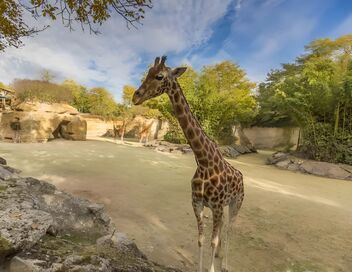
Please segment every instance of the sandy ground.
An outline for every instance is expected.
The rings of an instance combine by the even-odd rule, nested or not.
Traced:
[[[78,142],[54,141],[46,144],[22,144],[0,143],[0,156],[4,156],[10,165],[22,169],[24,175],[33,176],[50,181],[64,190],[100,203],[104,203],[119,230],[127,233],[151,259],[161,263],[178,267],[185,271],[196,271],[198,254],[196,222],[192,211],[190,193],[190,181],[195,169],[195,163],[192,155],[174,155],[159,153],[146,148],[95,141]],[[236,230],[232,237],[229,256],[230,271],[247,272],[256,271],[265,272],[352,271],[352,182],[322,178],[277,169],[264,164],[264,159],[270,153],[261,153],[242,156],[237,160],[231,160],[232,164],[243,172],[245,179],[245,200],[238,219]],[[209,217],[206,221],[207,239],[205,262],[209,263],[211,215],[207,209]]]

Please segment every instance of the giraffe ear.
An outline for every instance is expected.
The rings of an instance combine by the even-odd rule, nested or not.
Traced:
[[[172,75],[176,78],[180,77],[187,69],[187,67],[178,67],[172,70]]]

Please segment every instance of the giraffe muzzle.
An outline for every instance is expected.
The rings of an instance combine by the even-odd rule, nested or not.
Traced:
[[[142,94],[140,89],[137,89],[134,94],[132,98],[132,101],[134,105],[138,105],[142,104],[144,100],[143,99]]]

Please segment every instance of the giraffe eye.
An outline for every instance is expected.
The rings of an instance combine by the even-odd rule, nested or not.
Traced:
[[[155,78],[158,80],[162,80],[163,79],[163,75],[162,74],[158,74]]]

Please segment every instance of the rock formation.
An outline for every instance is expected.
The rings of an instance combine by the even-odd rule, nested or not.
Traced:
[[[144,254],[140,252],[135,243],[128,239],[125,234],[118,232],[105,212],[103,206],[71,195],[59,190],[54,186],[46,182],[32,178],[21,177],[15,169],[5,165],[6,161],[1,158],[0,173],[0,271],[17,272],[58,272],[63,271],[68,272],[79,271],[86,272],[101,271],[105,272],[120,271],[130,272],[145,271],[179,271],[175,269],[164,267],[147,260]]]
[[[26,102],[18,105],[17,106],[14,111],[4,112],[2,114],[0,125],[0,138],[3,140],[12,140],[14,136],[14,132],[10,125],[17,116],[19,118],[21,126],[20,137],[21,142],[45,142],[53,138],[59,138],[59,137],[70,140],[86,140],[87,122],[81,118],[77,110],[71,106],[66,104],[52,103],[53,104],[34,102]]]
[[[126,126],[124,136],[134,138],[140,138],[143,127],[148,127],[149,140],[157,139],[161,140],[164,136],[168,130],[168,123],[157,119],[142,117],[144,116],[135,116],[132,120],[128,120]],[[107,137],[115,137],[114,128],[121,134],[121,129],[123,125],[123,120],[117,120],[116,121],[110,120],[105,120],[100,116],[96,116],[88,114],[81,114],[82,118],[87,122],[87,137],[92,138],[104,136]],[[118,135],[119,137],[122,135]]]
[[[267,159],[267,164],[275,165],[277,167],[283,169],[315,175],[320,176],[338,179],[348,180],[352,180],[352,166],[341,164],[336,164],[325,162],[316,161],[299,159],[289,154],[281,152],[276,152]]]
[[[143,145],[145,146],[153,149],[159,152],[164,152],[176,154],[184,154],[191,153],[193,152],[189,145],[187,144],[176,144],[164,141],[152,141],[154,142],[149,142]],[[246,146],[244,146],[233,144],[234,145],[220,146],[219,147],[219,148],[222,153],[225,157],[231,158],[235,158],[243,154],[252,153],[256,152],[255,149],[251,149]]]

